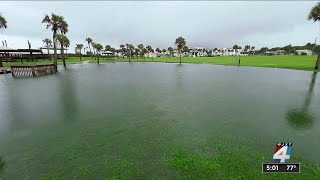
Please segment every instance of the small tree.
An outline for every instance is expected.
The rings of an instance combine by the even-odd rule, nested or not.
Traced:
[[[57,40],[59,43],[61,50],[60,48],[61,53],[61,57],[63,62],[64,67],[66,67],[64,52],[64,48],[67,47],[69,47],[70,43],[69,39],[64,35],[62,34],[58,34],[57,36]]]
[[[135,57],[138,59],[140,54],[140,50],[137,46],[134,50]]]
[[[99,60],[100,54],[103,49],[103,46],[102,45],[98,43],[94,43],[94,49],[96,50],[97,58],[97,62],[99,65]]]
[[[168,47],[169,56],[170,58],[173,54],[173,48],[172,47]]]
[[[255,46],[252,46],[251,49],[251,53],[254,54],[255,52]]]
[[[91,45],[92,45],[93,40],[92,39],[88,37],[88,39],[87,37],[85,41],[89,44],[88,45],[90,53],[90,57],[92,57]]]
[[[96,47],[97,47],[95,42],[91,42],[92,47],[93,51],[93,55],[96,61]]]
[[[79,54],[80,60],[81,62],[82,59],[81,58],[82,54],[81,53],[83,48],[83,44],[76,44],[76,48]]]
[[[190,52],[189,48],[187,47],[189,46],[184,46],[182,50],[183,53],[186,54]]]
[[[150,51],[152,54],[152,60],[153,62],[154,54],[154,49],[152,48],[151,47]]]
[[[48,57],[50,61],[50,55],[49,48],[52,47],[52,41],[49,39],[47,38],[43,40],[44,45],[47,49]]]
[[[129,60],[129,62],[131,62],[131,58],[133,53],[134,48],[135,49],[133,45],[132,44],[128,44],[128,42],[126,45],[127,53]]]
[[[112,48],[110,45],[106,45],[105,47],[105,51],[111,51],[111,47]]]
[[[156,52],[161,53],[162,52],[160,48],[156,48]]]
[[[148,54],[148,59],[150,56],[150,54],[152,47],[148,45],[147,47],[146,45],[146,50]]]
[[[245,51],[247,53],[250,49],[250,45],[246,45],[244,49],[244,53]]]
[[[140,50],[140,56],[143,56],[144,58],[144,45],[143,44],[139,44],[138,47]]]
[[[120,47],[121,53],[123,58],[124,58],[126,50],[125,45],[121,44]]]

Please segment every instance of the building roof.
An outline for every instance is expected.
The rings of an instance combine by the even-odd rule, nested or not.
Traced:
[[[302,52],[307,52],[305,51],[309,52],[312,52],[312,50],[306,49],[302,50],[297,50],[295,51]]]
[[[9,52],[13,53],[28,52],[42,52],[41,49],[15,49],[7,47],[1,46],[0,47],[0,53],[8,53],[6,52],[11,53]]]
[[[102,54],[113,54],[113,52],[109,51],[106,51],[102,52]]]
[[[0,46],[0,52],[5,52],[14,50],[16,50],[5,46]]]
[[[47,50],[48,48],[46,47],[41,47],[38,49],[43,49]],[[54,48],[53,47],[49,47],[49,51],[50,50],[54,50]],[[57,46],[57,50],[61,50],[61,47]],[[64,48],[64,50],[69,50],[66,48]]]

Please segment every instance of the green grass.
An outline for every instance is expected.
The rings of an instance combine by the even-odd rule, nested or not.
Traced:
[[[219,143],[215,142],[215,144],[212,148],[218,153],[214,156],[205,156],[197,152],[188,152],[185,148],[177,149],[171,159],[165,160],[169,167],[178,171],[183,179],[210,179],[215,176],[215,179],[253,179],[320,179],[320,170],[319,166],[301,159],[295,158],[291,159],[290,162],[300,162],[302,165],[301,170],[301,174],[265,174],[261,173],[261,162],[270,162],[271,156],[266,158],[264,153],[259,152],[252,150],[250,145],[246,145],[244,142],[232,144],[232,149],[227,143],[223,142]]]
[[[182,58],[182,63],[204,63],[222,65],[238,66],[238,63],[239,57],[241,61],[241,66],[258,67],[276,68],[280,68],[300,70],[305,70],[314,71],[314,68],[316,60],[316,56],[251,56],[241,57],[224,56],[222,57],[196,57],[198,58],[186,57]],[[160,62],[175,63],[179,63],[179,58],[152,58],[146,58],[145,61],[150,62]],[[133,59],[132,62],[140,61],[143,62],[143,59]],[[126,59],[119,59],[115,61],[129,61]]]
[[[195,58],[189,57],[182,57],[182,63],[204,63],[211,64],[224,65],[237,66],[239,58],[241,59],[241,66],[257,67],[276,68],[292,69],[297,70],[301,70],[314,71],[314,68],[316,60],[316,56],[252,56],[240,57],[225,56],[223,57],[199,57]],[[179,63],[179,58],[173,57],[175,58],[164,58],[158,57],[156,58],[137,58],[131,59],[131,62],[156,62],[175,63]],[[94,58],[87,57],[83,57],[81,62],[78,57],[69,57],[66,61],[67,64],[74,64],[81,63],[84,61],[90,61],[90,63],[98,63]],[[115,62],[128,62],[128,58],[119,58],[115,60],[112,60],[104,58],[100,58],[100,63]],[[44,60],[40,60],[33,62],[24,62],[23,65],[29,65],[46,64],[53,62],[48,60],[42,61]],[[12,65],[21,65],[21,62],[15,62],[13,63],[4,63],[4,67],[8,67]],[[58,64],[62,64],[62,60],[58,60]]]

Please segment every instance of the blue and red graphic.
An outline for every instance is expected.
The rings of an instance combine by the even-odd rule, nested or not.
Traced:
[[[275,152],[273,158],[273,163],[283,163],[288,162],[286,161],[290,159],[290,157],[292,149],[292,143],[279,143],[276,145]]]

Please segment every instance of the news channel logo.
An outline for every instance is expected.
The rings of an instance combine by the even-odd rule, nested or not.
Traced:
[[[275,150],[275,152],[273,156],[273,163],[284,163],[289,162],[287,161],[291,158],[290,157],[292,150],[292,143],[277,143]]]

